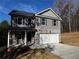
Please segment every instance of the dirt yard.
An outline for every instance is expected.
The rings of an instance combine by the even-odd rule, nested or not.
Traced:
[[[0,52],[0,59],[62,59],[62,58],[54,54],[49,52],[48,50],[44,49],[40,48],[42,49],[31,49],[30,47],[26,46],[22,47],[20,46],[15,48],[10,48],[3,50],[5,51]]]
[[[29,51],[23,54],[19,55],[16,59],[62,59],[58,56],[56,56],[56,55],[46,51],[43,49],[35,49],[30,51]],[[28,53],[28,54],[27,55],[27,53]]]
[[[79,32],[73,32],[71,33],[62,33],[61,35],[61,39],[62,43],[71,45],[75,46],[79,46]]]

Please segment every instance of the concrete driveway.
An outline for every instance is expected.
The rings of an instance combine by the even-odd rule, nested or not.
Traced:
[[[72,46],[63,44],[55,44],[54,51],[51,52],[63,58],[64,59],[79,59],[79,47]]]

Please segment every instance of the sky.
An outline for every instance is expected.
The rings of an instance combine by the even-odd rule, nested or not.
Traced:
[[[10,16],[8,14],[10,11],[15,10],[20,10],[30,12],[36,13],[43,10],[47,8],[52,8],[53,7],[56,0],[0,0],[0,22],[3,22],[1,21],[6,20],[10,22]]]

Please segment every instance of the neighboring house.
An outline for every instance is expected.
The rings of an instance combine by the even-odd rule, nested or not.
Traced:
[[[8,40],[7,47],[13,46],[17,46],[23,44],[23,45],[27,45],[37,42],[39,44],[46,44],[55,43],[59,43],[60,42],[59,38],[60,40],[60,36],[59,36],[61,32],[60,29],[60,22],[62,19],[50,8],[47,9],[36,14],[22,11],[15,10],[11,11],[9,15],[11,15],[11,26],[9,27],[8,34]]]

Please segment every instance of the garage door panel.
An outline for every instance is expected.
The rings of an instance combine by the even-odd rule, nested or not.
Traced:
[[[59,34],[40,34],[40,44],[44,44],[51,43],[59,43]]]

